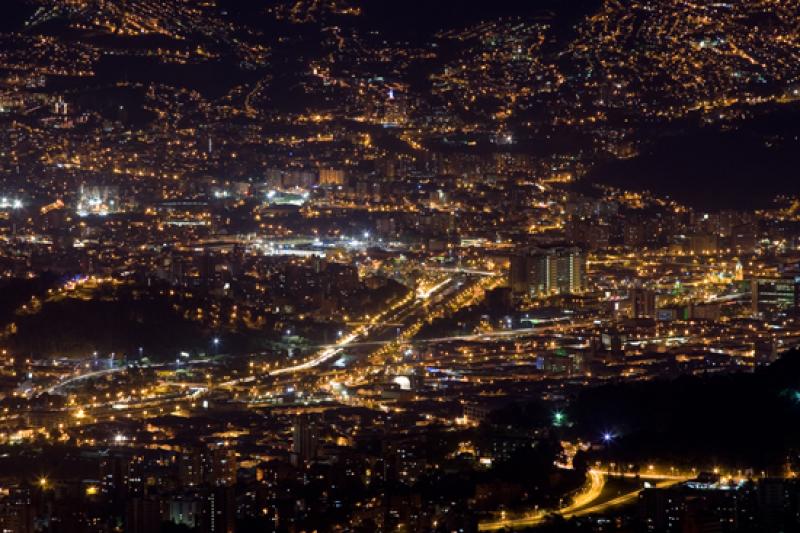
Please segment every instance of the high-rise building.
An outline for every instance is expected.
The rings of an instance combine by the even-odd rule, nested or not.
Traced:
[[[125,532],[136,533],[148,533],[159,530],[161,525],[161,507],[158,501],[154,499],[138,498],[131,498],[126,504],[125,527]]]
[[[752,524],[758,510],[754,492],[755,488],[753,484],[727,485],[718,481],[706,481],[709,476],[702,474],[697,479],[670,488],[647,488],[639,494],[640,515],[643,521],[641,530],[656,532],[715,531],[723,532],[747,529],[746,524]],[[764,531],[778,531],[780,528],[769,528]],[[796,492],[792,494],[796,499]]]
[[[201,533],[235,533],[235,514],[236,510],[235,499],[235,492],[234,487],[217,487],[210,490],[201,492],[203,505],[201,512],[199,527],[194,528]]]
[[[319,174],[319,185],[343,185],[345,182],[345,175],[343,170],[335,169],[320,169]]]
[[[786,277],[784,278],[756,278],[752,279],[750,284],[751,290],[751,297],[752,311],[753,315],[758,315],[765,312],[790,309],[796,309],[800,308],[800,278],[796,277]]]
[[[213,486],[231,486],[236,484],[238,464],[235,450],[224,447],[217,447],[209,451],[207,459],[207,480]]]
[[[629,290],[629,301],[631,318],[653,318],[656,314],[656,300],[654,291],[643,288],[637,287]]]
[[[578,247],[553,247],[551,248],[529,248],[512,257],[510,269],[510,284],[513,294],[518,297],[526,296],[531,297],[544,296],[554,294],[574,294],[583,292],[587,289],[586,270],[586,254]]]
[[[319,434],[318,436],[318,429],[312,420],[307,417],[300,416],[296,420],[293,429],[293,441],[292,446],[293,460],[298,464],[314,459],[317,454]]]
[[[203,514],[203,502],[197,494],[181,494],[174,496],[163,502],[162,520],[178,525],[183,525],[191,529],[198,528],[202,522]]]
[[[34,515],[30,491],[28,488],[13,488],[9,490],[7,495],[0,499],[0,531],[18,533],[31,533],[35,530],[33,521]]]
[[[180,484],[185,487],[195,487],[203,484],[203,460],[202,451],[196,448],[188,448],[181,453],[178,458],[178,475]]]

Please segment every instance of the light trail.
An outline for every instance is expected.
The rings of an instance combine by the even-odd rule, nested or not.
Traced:
[[[451,342],[488,342],[497,339],[504,339],[529,336],[544,333],[551,329],[555,325],[560,322],[570,319],[568,318],[556,318],[531,328],[520,328],[463,335],[457,335],[424,339],[410,339],[404,342],[411,345],[432,344]],[[396,342],[395,340],[382,340],[380,341],[368,341],[352,343],[350,347],[384,345]],[[562,327],[571,329],[591,327],[594,321],[588,320],[569,324],[563,324]],[[324,345],[319,348],[335,348],[337,345]],[[395,325],[393,324],[383,324],[386,325]]]
[[[496,272],[462,267],[427,267],[427,270],[443,272],[454,273],[468,274],[480,276],[491,277],[496,276],[499,274]]]
[[[590,505],[600,497],[605,486],[606,472],[594,469],[588,471],[588,486],[574,498],[571,504],[564,508],[553,510],[543,510],[523,517],[517,518],[483,522],[479,524],[479,531],[494,531],[504,529],[515,529],[532,527],[541,524],[548,516],[559,515],[565,518],[580,517],[603,512],[611,508],[629,503],[636,499],[643,489],[638,489],[601,503]],[[666,476],[649,475],[648,478],[659,478],[663,480],[655,485],[655,488],[666,488],[688,480],[687,476]],[[636,474],[624,474],[620,477],[637,477]]]
[[[374,329],[383,327],[382,319],[398,310],[396,305],[383,312],[381,317],[375,317],[370,323],[360,327],[341,339],[335,344],[324,349],[311,359],[302,363],[270,371],[268,375],[275,376],[300,372],[312,369],[331,360],[340,355],[345,348],[355,344],[357,340],[367,336]],[[446,290],[455,280],[451,277],[433,287],[429,291],[425,291],[423,296],[418,295],[409,308],[402,313],[412,314],[420,309],[433,295]]]
[[[96,378],[116,373],[128,371],[130,369],[126,364],[121,366],[94,371],[70,377],[56,384],[45,390],[49,394],[60,394],[63,389],[79,382]],[[169,366],[167,363],[156,363],[154,364],[142,365],[141,368],[163,368]]]
[[[440,290],[452,281],[452,278],[449,277],[443,281],[433,286],[423,290],[418,289],[417,294],[418,299],[426,300],[430,298],[433,294]]]
[[[310,369],[320,365],[332,359],[337,356],[349,345],[359,338],[362,334],[354,332],[341,339],[334,347],[328,348],[320,352],[317,356],[310,360],[303,363],[274,370],[268,374],[274,376],[285,374],[298,372]]]
[[[574,497],[572,503],[567,507],[560,511],[562,514],[567,513],[585,506],[597,499],[605,486],[605,476],[599,471],[593,469],[589,471],[589,486]]]
[[[636,499],[644,489],[639,489],[602,503],[592,506],[583,508],[571,513],[558,513],[567,518],[585,516],[592,514],[603,512],[611,508],[629,503]],[[687,480],[689,478],[676,478],[674,479],[668,479],[656,484],[654,488],[667,488]]]
[[[619,477],[636,479],[667,480],[685,481],[691,478],[687,475],[677,474],[645,473],[634,473],[630,472],[622,473],[604,470],[600,471],[603,475],[620,478]]]
[[[95,371],[71,377],[54,385],[45,391],[49,394],[58,394],[63,389],[81,381],[88,380],[114,373],[127,370],[127,366],[120,366],[122,367],[117,367]]]
[[[492,522],[484,522],[479,524],[479,531],[493,531],[508,528],[513,528],[530,527],[541,523],[544,519],[553,514],[567,515],[589,504],[599,498],[605,486],[605,475],[597,470],[593,469],[588,471],[588,485],[579,493],[574,497],[572,502],[566,507],[556,510],[542,510],[520,518],[512,519],[504,519]]]

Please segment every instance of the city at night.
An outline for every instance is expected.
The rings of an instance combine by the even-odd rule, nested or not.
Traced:
[[[562,533],[800,533],[800,0],[2,0],[0,8],[0,533]]]

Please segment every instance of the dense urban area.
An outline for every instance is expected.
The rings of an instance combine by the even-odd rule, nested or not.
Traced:
[[[573,532],[800,532],[800,26],[800,0],[578,0],[476,3],[451,0],[4,0],[0,17],[0,533],[434,532],[512,531]]]

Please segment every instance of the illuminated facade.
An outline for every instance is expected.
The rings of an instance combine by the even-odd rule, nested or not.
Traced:
[[[512,258],[510,270],[510,284],[514,295],[518,297],[525,296],[534,297],[552,294],[574,294],[583,292],[587,289],[586,270],[586,254],[578,247],[555,247],[553,248],[534,248],[526,250]]]

